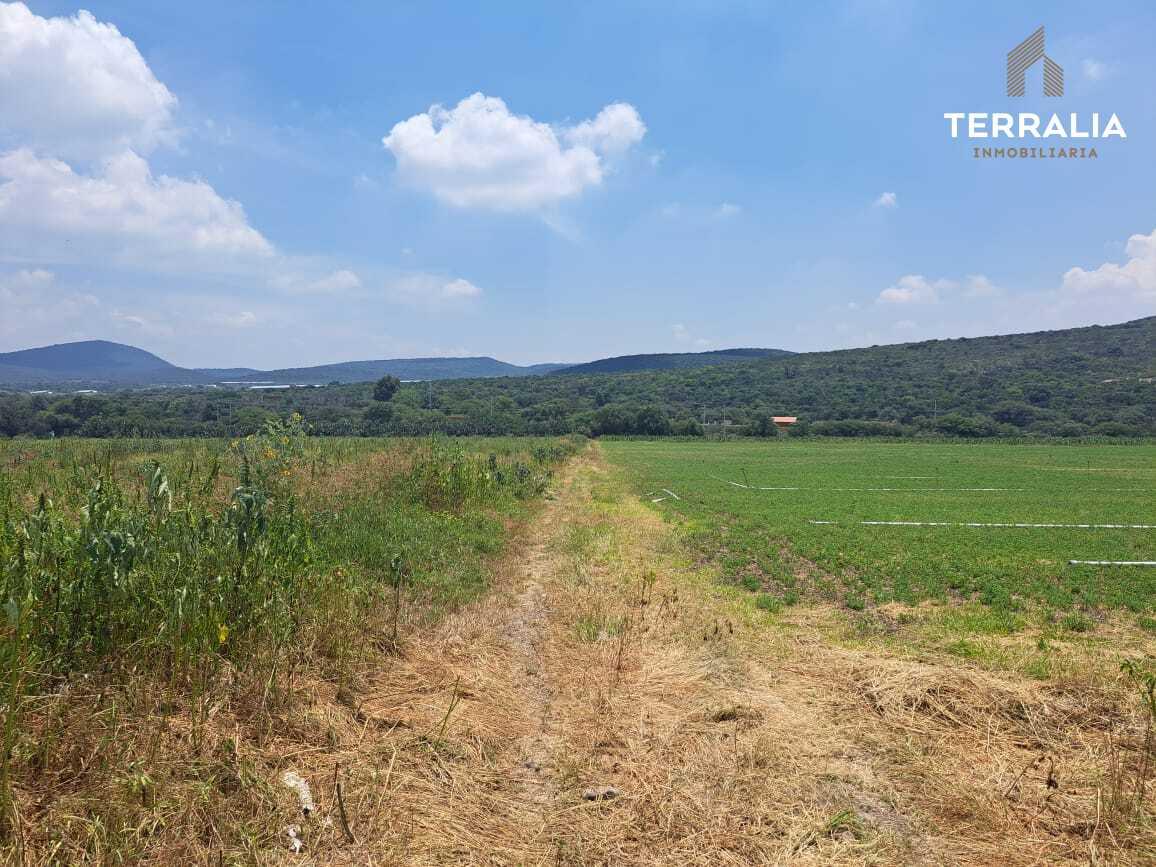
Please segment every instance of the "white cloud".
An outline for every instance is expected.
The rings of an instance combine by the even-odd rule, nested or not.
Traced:
[[[362,287],[361,278],[353,271],[346,269],[340,269],[319,277],[306,276],[292,270],[275,275],[269,282],[273,288],[294,294],[340,294]]]
[[[91,13],[82,10],[70,18],[45,18],[34,14],[22,3],[0,3],[0,141],[8,137],[23,145],[68,158],[88,159],[108,156],[130,147],[145,152],[160,143],[175,141],[172,113],[177,103],[176,97],[156,78],[130,38],[123,36],[114,25],[97,21]]]
[[[1091,81],[1100,81],[1107,77],[1111,73],[1111,68],[1108,63],[1091,58],[1087,58],[1083,60],[1081,65],[1084,76]]]
[[[235,313],[224,313],[218,314],[215,318],[218,323],[229,328],[248,328],[254,326],[258,323],[258,318],[256,314],[250,311],[239,311]]]
[[[132,331],[152,337],[165,337],[172,336],[174,332],[173,326],[167,322],[160,321],[150,316],[137,313],[130,313],[119,310],[113,310],[111,317],[114,323],[126,326]]]
[[[713,210],[713,216],[717,219],[726,219],[737,216],[742,212],[742,207],[729,202],[723,202]]]
[[[915,274],[902,276],[894,285],[881,291],[877,299],[878,303],[896,304],[931,303],[938,301],[940,292],[947,289],[955,288],[957,284],[953,281],[944,279],[930,281],[922,275]]]
[[[66,162],[38,156],[26,148],[0,155],[0,255],[58,259],[74,259],[78,254],[153,264],[159,259],[200,258],[215,265],[222,258],[266,258],[273,254],[272,245],[249,224],[240,203],[222,198],[208,183],[153,175],[146,160],[129,150],[105,160],[97,175],[78,174]]]
[[[55,276],[52,272],[45,269],[39,268],[35,269],[23,269],[10,274],[0,275],[0,299],[11,299],[44,290],[51,286],[55,280]]]
[[[363,284],[357,274],[347,269],[340,269],[310,284],[310,289],[315,292],[326,293],[338,293],[358,288]]]
[[[606,173],[605,157],[621,153],[641,139],[646,129],[634,108],[622,102],[605,107],[594,119],[560,130],[531,118],[512,114],[502,100],[475,92],[450,110],[438,105],[395,125],[382,143],[396,158],[399,176],[408,183],[427,190],[444,202],[463,208],[483,208],[502,211],[532,211],[546,207],[600,185]]]
[[[448,279],[437,275],[418,272],[414,272],[395,277],[386,282],[384,289],[387,298],[398,303],[430,311],[439,311],[458,308],[469,305],[483,294],[483,290],[469,281],[461,278]]]
[[[1106,263],[1091,271],[1078,267],[1071,268],[1063,276],[1062,289],[1067,293],[1082,296],[1094,295],[1103,300],[1119,300],[1140,303],[1156,303],[1156,229],[1150,235],[1137,234],[1130,237],[1125,248],[1128,259],[1124,264]]]
[[[979,274],[975,275],[969,275],[964,282],[964,295],[970,298],[981,298],[998,296],[1002,294],[1003,290],[997,286],[988,278],[984,275]]]
[[[894,208],[898,207],[897,195],[895,192],[885,191],[876,198],[873,203],[875,207],[886,208]]]
[[[628,103],[614,103],[602,109],[594,119],[581,122],[577,125],[562,132],[563,139],[573,145],[584,146],[598,153],[611,154],[622,153],[641,140],[645,135],[646,127],[635,108]]]
[[[446,283],[441,288],[441,294],[446,298],[472,298],[477,297],[481,294],[482,290],[475,285],[464,279],[459,278]]]

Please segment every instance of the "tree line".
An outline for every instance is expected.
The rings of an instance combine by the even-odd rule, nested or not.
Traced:
[[[723,430],[755,436],[778,435],[772,415],[798,415],[794,435],[995,437],[1000,436],[1156,436],[1156,317],[1122,325],[1003,337],[952,340],[788,356],[695,369],[402,383],[389,376],[376,383],[268,390],[213,388],[150,389],[99,394],[0,394],[0,435],[113,437],[122,436],[241,436],[260,429],[267,419],[299,411],[318,435],[555,435],[578,433],[589,435],[695,436]]]

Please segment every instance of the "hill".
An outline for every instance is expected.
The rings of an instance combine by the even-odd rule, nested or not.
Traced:
[[[268,416],[302,412],[319,435],[450,434],[702,434],[702,419],[717,423],[725,416],[734,432],[773,435],[772,413],[799,416],[795,434],[984,437],[1002,435],[1059,436],[1156,436],[1156,316],[1118,325],[969,339],[944,340],[762,358],[704,367],[616,373],[477,378],[404,385],[389,403],[375,402],[369,383],[267,392],[233,389],[151,390],[96,396],[0,395],[0,434],[32,434],[230,436],[255,431]]]
[[[199,377],[192,372],[180,368],[149,352],[132,346],[101,340],[94,340],[60,344],[0,354],[0,385],[35,385],[77,381],[130,385],[143,382],[156,383],[185,383],[198,381]]]
[[[720,364],[748,361],[758,358],[784,356],[794,354],[785,350],[756,348],[737,348],[694,353],[668,353],[628,355],[603,359],[565,367],[553,372],[557,374],[574,375],[632,372],[646,370],[666,370],[696,368]]]
[[[451,414],[500,394],[520,408],[525,431],[576,430],[596,434],[695,433],[706,409],[707,420],[721,418],[767,431],[770,414],[797,415],[802,421],[799,432],[908,435],[929,432],[963,436],[1015,435],[1156,434],[1156,316],[1122,324],[980,338],[944,340],[782,356],[694,369],[542,377],[528,380],[443,384],[441,404]]]
[[[225,382],[321,385],[337,382],[344,384],[373,381],[388,373],[404,380],[425,380],[544,375],[566,366],[559,364],[540,364],[519,366],[488,357],[443,358],[410,358],[356,361],[306,367],[265,370],[249,368],[182,368],[138,347],[101,340],[92,340],[54,345],[0,354],[0,387],[19,388],[94,388],[99,389],[183,385],[207,385]]]
[[[307,367],[257,371],[236,379],[254,381],[259,380],[282,384],[325,384],[336,382],[345,384],[372,381],[388,374],[403,380],[434,380],[539,375],[555,371],[565,365],[543,364],[523,367],[488,357],[439,358],[435,357],[357,361]]]

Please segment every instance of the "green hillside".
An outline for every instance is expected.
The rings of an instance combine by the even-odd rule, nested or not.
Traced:
[[[554,372],[558,375],[575,375],[634,372],[648,370],[669,370],[697,368],[739,362],[745,362],[760,358],[793,355],[786,350],[754,348],[737,348],[694,353],[666,353],[629,355],[602,359],[582,364],[567,366]]]
[[[935,341],[785,356],[694,369],[455,380],[404,384],[389,403],[372,401],[370,384],[264,391],[215,389],[143,391],[94,396],[0,395],[0,434],[109,436],[134,432],[159,435],[235,435],[252,431],[269,415],[300,411],[319,434],[366,435],[450,433],[697,435],[703,433],[701,419],[730,421],[729,430],[763,436],[775,433],[770,414],[790,414],[801,418],[793,434],[987,437],[1003,435],[1064,436],[1156,436],[1156,316],[1118,325],[995,337]]]

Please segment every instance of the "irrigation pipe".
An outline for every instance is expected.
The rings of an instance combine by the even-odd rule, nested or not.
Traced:
[[[908,521],[858,521],[858,525],[871,526],[947,527],[996,528],[1053,528],[1076,529],[1156,529],[1156,524],[1100,524],[995,522],[990,523],[972,522],[930,522]],[[819,525],[837,525],[837,521],[811,520],[807,523]]]
[[[1126,561],[1104,560],[1069,560],[1069,565],[1088,565],[1111,566],[1127,566],[1150,567],[1156,566],[1156,561]]]

